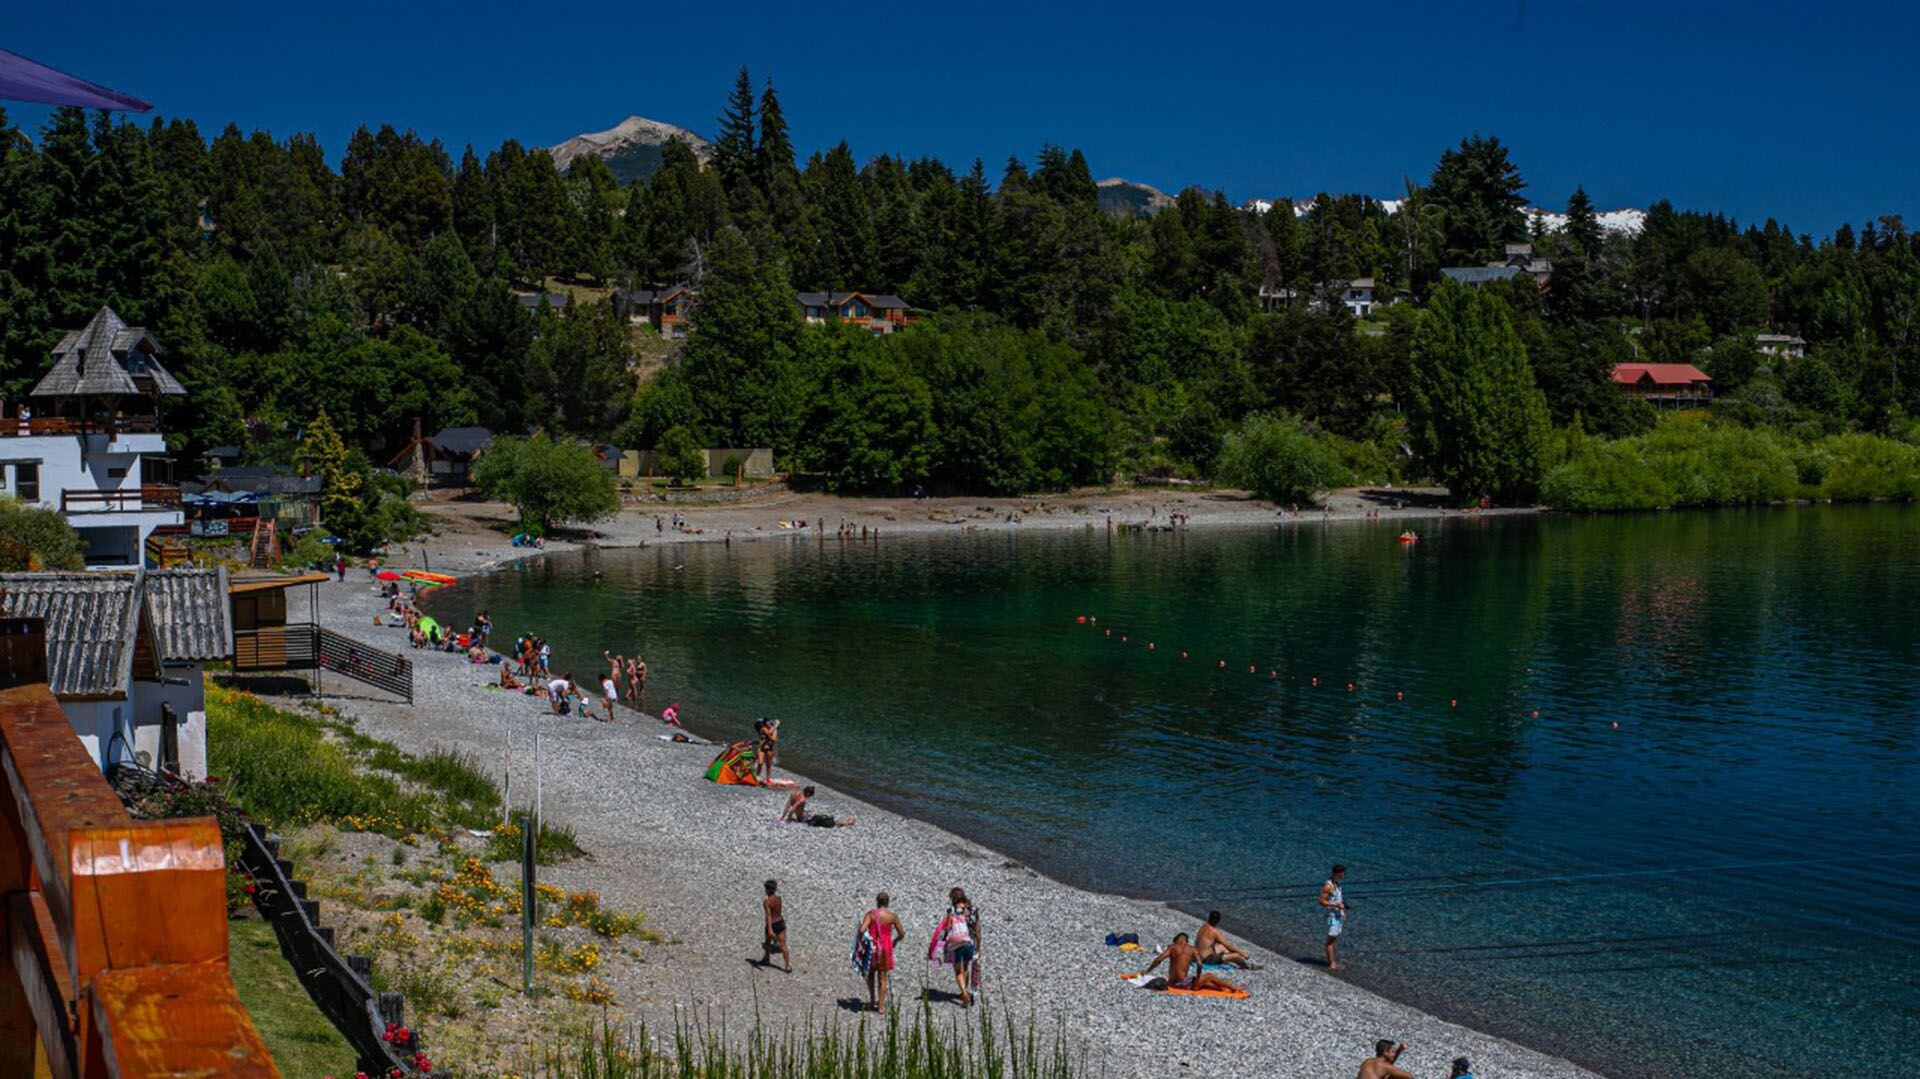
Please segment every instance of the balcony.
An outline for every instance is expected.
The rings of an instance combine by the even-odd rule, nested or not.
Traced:
[[[114,437],[129,434],[160,434],[161,430],[157,416],[135,415],[131,416],[86,419],[63,417],[21,419],[14,417],[0,419],[0,438],[70,435],[108,435]]]
[[[70,490],[62,492],[61,511],[66,514],[78,514],[155,511],[177,509],[181,506],[181,495],[178,486],[148,484],[141,487],[107,491],[86,491]]]

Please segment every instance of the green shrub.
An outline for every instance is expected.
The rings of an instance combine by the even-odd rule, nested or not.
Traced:
[[[26,505],[10,495],[0,494],[0,570],[23,571],[34,568],[53,570],[78,570],[84,568],[84,546],[77,533],[57,511]]]
[[[1334,446],[1307,431],[1296,417],[1260,414],[1249,417],[1239,430],[1226,437],[1215,473],[1224,482],[1247,490],[1260,497],[1278,502],[1310,501],[1323,491],[1347,482],[1347,473]]]
[[[1852,500],[1920,498],[1920,448],[1901,441],[1862,433],[1809,438],[1797,432],[1688,417],[1669,417],[1645,435],[1605,443],[1572,434],[1568,459],[1551,472],[1542,490],[1545,501],[1556,508],[1575,510],[1622,510],[1685,506],[1756,505],[1805,498]]]
[[[704,477],[706,469],[705,456],[692,433],[684,426],[675,426],[665,431],[656,447],[660,471],[671,479],[684,483],[691,483]]]

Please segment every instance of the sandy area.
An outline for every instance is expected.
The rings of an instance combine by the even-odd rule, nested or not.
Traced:
[[[952,987],[951,975],[922,958],[949,887],[963,885],[982,909],[987,1005],[1059,1030],[1105,1075],[1351,1075],[1379,1037],[1408,1042],[1403,1064],[1419,1076],[1444,1076],[1454,1056],[1470,1056],[1480,1076],[1570,1076],[1590,1074],[1574,1065],[1453,1024],[1359,989],[1323,970],[1251,948],[1263,970],[1229,975],[1251,990],[1245,1001],[1178,998],[1130,987],[1116,976],[1144,965],[1143,955],[1104,947],[1108,932],[1135,932],[1148,944],[1197,928],[1191,917],[1160,904],[1072,888],[961,837],[822,787],[816,806],[860,819],[853,828],[824,830],[775,823],[784,793],[712,785],[702,777],[714,748],[665,742],[658,721],[624,708],[615,725],[547,715],[536,700],[481,687],[495,673],[453,655],[415,652],[416,707],[353,690],[331,702],[369,732],[415,752],[447,745],[499,763],[510,729],[518,742],[513,790],[532,788],[525,748],[533,730],[541,731],[545,813],[572,828],[593,857],[553,868],[548,879],[564,887],[597,889],[610,903],[638,907],[672,943],[615,986],[623,1010],[660,1028],[688,1009],[741,1026],[757,1013],[776,1024],[826,1020],[854,1022],[863,987],[846,962],[853,929],[878,889],[889,890],[908,930],[894,984],[898,1000]],[[890,535],[967,528],[1106,527],[1105,521],[1165,523],[1168,511],[1192,514],[1192,525],[1286,522],[1269,505],[1216,495],[1158,492],[1048,500],[847,501],[788,494],[754,504],[683,509],[692,533],[654,532],[652,515],[631,513],[598,529],[607,544],[794,535],[769,528],[777,519],[846,519]],[[506,514],[500,506],[458,502],[433,507],[442,529],[427,551],[436,570],[482,565],[524,555],[484,529]],[[369,643],[404,649],[402,630],[372,627],[379,603],[363,573],[319,588],[321,621]],[[796,972],[758,967],[760,882],[780,878]],[[1349,491],[1333,500],[1336,515],[1360,518],[1377,502]],[[422,551],[394,551],[393,565],[419,565]],[[522,627],[500,624],[495,636],[510,640]],[[936,1008],[962,1014],[943,994]],[[588,657],[557,657],[588,670]]]

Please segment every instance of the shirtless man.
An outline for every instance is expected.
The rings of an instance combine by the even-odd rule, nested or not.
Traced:
[[[1397,1060],[1406,1048],[1404,1043],[1397,1044],[1387,1040],[1376,1041],[1376,1055],[1362,1063],[1359,1069],[1357,1079],[1414,1079],[1411,1073],[1397,1066]]]
[[[1174,989],[1242,991],[1241,987],[1202,970],[1199,954],[1189,941],[1187,934],[1179,933],[1168,947],[1153,960],[1148,967],[1133,976],[1140,977],[1152,972],[1163,961],[1168,962],[1169,969],[1168,988]]]
[[[1196,949],[1204,962],[1221,963],[1231,963],[1244,970],[1257,969],[1244,951],[1232,945],[1218,928],[1222,914],[1215,910],[1210,912],[1206,921],[1198,931],[1195,942]]]
[[[857,822],[856,818],[835,818],[826,814],[811,814],[807,812],[808,801],[816,793],[816,787],[808,786],[791,793],[782,814],[782,821],[806,824],[817,827],[842,827],[851,826]]]
[[[783,914],[783,902],[777,891],[777,881],[769,879],[765,883],[766,897],[763,902],[763,964],[770,965],[772,953],[777,950],[783,958],[783,968],[786,973],[792,973],[790,955],[786,938],[786,925]]]

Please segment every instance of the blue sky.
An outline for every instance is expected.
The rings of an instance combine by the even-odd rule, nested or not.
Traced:
[[[1083,148],[1097,176],[1121,175],[1172,190],[1196,183],[1239,199],[1330,190],[1394,195],[1404,174],[1423,179],[1442,149],[1471,132],[1496,134],[1511,146],[1536,202],[1557,207],[1579,182],[1603,209],[1669,198],[1682,207],[1724,210],[1745,222],[1772,216],[1805,233],[1896,212],[1920,225],[1920,66],[1912,58],[1920,17],[1915,5],[1744,3],[1574,3],[1521,0],[1273,4],[837,4],[814,2],[645,4],[391,3],[76,3],[35,5],[0,22],[0,46],[155,102],[157,113],[194,117],[209,138],[229,121],[281,135],[310,129],[335,158],[356,124],[409,126],[450,146],[486,149],[509,137],[540,146],[638,114],[710,132],[738,66],[775,80],[802,152],[846,138],[859,156],[935,154],[958,166],[979,155],[994,173],[1010,152],[1029,159],[1044,141]],[[37,127],[45,110],[8,104],[15,120]]]

